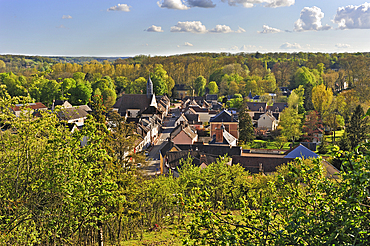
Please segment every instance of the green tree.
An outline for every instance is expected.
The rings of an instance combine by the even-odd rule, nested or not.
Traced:
[[[116,101],[117,96],[114,90],[108,88],[104,90],[103,90],[101,94],[102,94],[104,103],[107,108],[111,108],[114,104]]]
[[[208,85],[209,93],[210,94],[217,94],[218,92],[218,87],[216,82],[215,81],[211,81],[211,83],[210,81]]]
[[[196,80],[195,78],[194,85],[195,93],[199,96],[203,96],[205,92],[206,80],[203,76],[199,76],[199,78],[198,76]]]
[[[174,87],[175,83],[173,79],[169,76],[168,75],[161,64],[157,64],[154,69],[154,73],[151,77],[152,83],[153,81],[154,93],[157,95],[162,95],[166,94],[171,95],[173,87]]]
[[[370,129],[369,122],[369,116],[364,116],[364,112],[362,106],[358,105],[355,110],[351,118],[346,127],[345,132],[346,133],[344,137],[348,139],[349,144],[350,148],[349,150],[352,150],[367,139],[369,138]],[[345,147],[344,143],[342,147]]]
[[[88,81],[82,82],[84,81],[81,81],[77,82],[76,86],[71,88],[69,91],[71,95],[70,98],[70,103],[73,105],[84,105],[88,103],[91,98],[92,93],[92,89],[89,82]],[[98,89],[101,90],[98,88],[96,88],[95,91]]]
[[[298,139],[302,135],[301,126],[301,115],[298,114],[298,109],[296,108],[288,107],[283,110],[280,117],[281,119],[279,123],[279,129],[281,129],[281,132],[284,137],[289,140],[293,142]]]
[[[249,114],[247,109],[246,108],[246,104],[244,103],[242,108],[240,109],[239,114],[239,141],[243,143],[248,144],[252,143],[255,137],[254,128],[252,122],[251,116]]]

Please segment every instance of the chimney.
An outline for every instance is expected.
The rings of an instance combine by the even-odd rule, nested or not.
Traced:
[[[216,129],[216,143],[222,143],[223,141],[223,128],[221,127],[217,128]]]

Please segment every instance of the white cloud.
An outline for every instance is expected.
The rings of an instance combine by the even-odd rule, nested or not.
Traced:
[[[213,8],[217,5],[213,3],[212,0],[187,0],[187,2],[190,7],[194,7],[209,8]]]
[[[173,32],[183,32],[202,33],[206,33],[207,31],[206,27],[199,21],[189,21],[185,22],[179,22],[174,26],[171,27],[170,31]]]
[[[126,5],[128,4],[119,4],[116,6],[111,7],[106,11],[120,11],[129,12],[131,7],[131,6]]]
[[[62,19],[72,19],[72,16],[70,15],[64,15],[63,14]]]
[[[296,0],[222,0],[222,2],[228,2],[229,5],[232,6],[242,5],[243,7],[250,8],[257,4],[262,4],[266,7],[270,7],[272,8],[289,6],[294,5],[295,1]]]
[[[233,46],[229,49],[233,51],[238,51],[239,49],[239,47],[235,46]]]
[[[209,32],[216,33],[227,33],[234,32],[229,26],[223,25],[216,25],[216,27],[210,30],[209,31]]]
[[[162,28],[159,26],[152,25],[152,26],[144,30],[144,31],[151,32],[163,32]]]
[[[240,50],[245,51],[255,50],[258,48],[254,45],[242,45],[244,46],[240,47]]]
[[[370,29],[370,3],[365,2],[364,4],[357,6],[350,5],[345,7],[339,7],[333,21],[334,23],[338,24],[338,28],[343,29]]]
[[[239,27],[237,31],[234,32],[237,33],[242,33],[246,32],[245,29],[244,29],[240,27]]]
[[[157,2],[158,6],[162,8],[174,9],[185,10],[189,9],[190,8],[185,5],[183,0],[162,0]]]
[[[315,6],[311,7],[306,7],[301,11],[300,18],[295,22],[295,26],[294,31],[300,32],[298,31],[317,30],[315,31],[324,30],[328,30],[332,28],[328,25],[322,26],[321,20],[324,16],[324,14],[321,10],[321,9]]]
[[[61,26],[57,26],[56,28],[61,28],[62,29],[67,28],[63,25],[59,25]]]
[[[283,44],[280,46],[280,49],[302,49],[302,48],[299,44],[295,43],[292,44],[287,42]]]
[[[334,46],[338,48],[344,48],[342,49],[349,48],[351,47],[349,46],[351,45],[347,44],[338,43]]]
[[[184,46],[188,46],[192,47],[194,45],[188,42],[185,42]]]
[[[273,33],[277,33],[282,32],[281,30],[276,28],[270,27],[266,25],[263,25],[263,31],[258,31],[258,33],[264,34]]]

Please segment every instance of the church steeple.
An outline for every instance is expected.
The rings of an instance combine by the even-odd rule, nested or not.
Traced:
[[[151,80],[150,75],[149,73],[149,77],[147,83],[147,97],[150,98],[151,98],[154,93],[153,90],[153,82]]]

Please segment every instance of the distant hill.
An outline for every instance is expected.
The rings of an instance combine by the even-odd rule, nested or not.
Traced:
[[[50,58],[54,60],[55,62],[60,63],[74,63],[81,64],[95,60],[99,62],[107,61],[109,62],[113,62],[117,60],[118,59],[126,59],[131,57],[72,57],[54,56],[50,56],[47,58]]]

